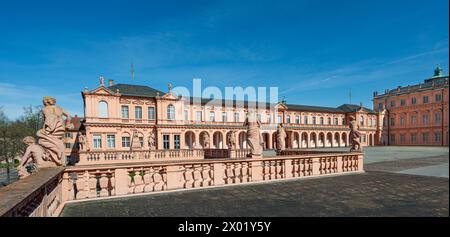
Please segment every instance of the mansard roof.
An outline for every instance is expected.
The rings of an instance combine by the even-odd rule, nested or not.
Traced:
[[[110,91],[116,92],[118,88],[119,89],[119,93],[123,95],[129,96],[150,97],[156,97],[159,92],[159,96],[162,96],[167,93],[163,92],[147,86],[134,85],[124,84],[118,84],[107,87]]]
[[[358,105],[350,104],[344,104],[336,108],[332,107],[312,106],[307,105],[289,104],[285,104],[288,108],[288,110],[295,111],[321,112],[336,113],[343,113],[359,111],[361,108],[368,113],[377,113],[372,110]],[[146,86],[135,85],[125,84],[118,84],[107,87],[110,91],[116,91],[118,88],[121,95],[130,96],[134,96],[152,98],[165,95],[166,93],[156,89]],[[188,97],[188,101],[192,104],[200,102],[202,106],[206,104],[213,106],[220,106],[231,105],[236,106],[237,104],[242,105],[242,104],[246,107],[253,102],[236,100],[217,99],[213,99],[193,97]],[[261,109],[269,109],[277,104],[265,103],[259,103],[257,107]]]
[[[361,109],[368,113],[376,114],[376,112],[368,108],[353,104],[344,104],[338,107],[338,109],[342,110],[344,112],[355,112],[361,110]]]

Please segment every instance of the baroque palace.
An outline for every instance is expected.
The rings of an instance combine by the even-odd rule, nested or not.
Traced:
[[[92,152],[124,151],[137,150],[161,150],[228,149],[229,140],[232,135],[236,144],[236,149],[246,149],[246,128],[244,124],[248,111],[247,100],[240,105],[234,101],[229,105],[225,100],[201,99],[197,101],[194,97],[184,98],[173,93],[170,85],[167,93],[146,86],[122,84],[114,84],[111,79],[106,86],[102,76],[99,87],[93,90],[85,89],[82,93],[85,115],[80,134],[66,135],[66,142],[81,143],[82,150]],[[362,133],[361,144],[365,146],[373,146],[378,144],[379,118],[378,114],[372,110],[361,106],[350,104],[345,104],[335,108],[288,104],[284,101],[272,105],[268,103],[257,108],[257,113],[261,123],[261,132],[264,143],[263,148],[267,150],[276,149],[276,134],[278,125],[282,124],[286,132],[286,149],[328,147],[342,147],[349,146],[349,131],[348,124],[350,116],[357,118]],[[76,147],[68,145],[65,154],[73,156],[77,154]]]
[[[382,131],[380,139],[382,145],[424,145],[445,146],[449,146],[449,76],[443,74],[443,70],[438,66],[434,72],[434,76],[417,85],[403,86],[390,90],[386,90],[384,94],[379,94],[374,91],[374,109],[379,112],[382,118]]]

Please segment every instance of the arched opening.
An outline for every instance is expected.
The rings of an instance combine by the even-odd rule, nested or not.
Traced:
[[[240,132],[239,135],[239,148],[242,149],[247,149],[247,137],[246,132]]]
[[[310,147],[312,148],[316,148],[317,146],[317,137],[316,133],[311,133],[310,136]]]
[[[205,148],[210,148],[211,146],[210,142],[209,133],[205,131],[204,131],[200,133],[200,144],[202,148],[207,149]]]
[[[301,148],[305,148],[309,147],[308,144],[308,134],[305,132],[303,132],[301,136]]]
[[[195,141],[196,141],[195,137],[195,133],[191,131],[187,131],[185,134],[185,149],[194,149],[196,146]]]
[[[102,118],[107,118],[108,116],[108,105],[106,101],[100,101],[99,104],[99,117]]]
[[[374,146],[373,141],[373,134],[369,134],[369,146]]]
[[[335,147],[339,147],[341,146],[340,137],[339,133],[335,133],[334,137],[333,146]]]
[[[275,149],[276,149],[277,145],[277,132],[274,132],[272,135],[272,148]]]
[[[265,149],[269,149],[269,138],[270,134],[268,133],[262,133],[263,140],[264,144],[263,148]]]
[[[348,142],[347,135],[346,133],[342,133],[342,143],[346,148],[348,146]]]
[[[213,134],[213,148],[218,149],[223,149],[224,147],[223,141],[223,137],[221,132],[218,131]]]
[[[332,133],[327,133],[326,139],[326,143],[325,146],[328,147],[332,147],[333,143],[332,141],[333,137]]]
[[[293,144],[292,143],[293,148],[298,148],[296,149],[300,148],[300,136],[298,132],[293,132],[294,135]]]

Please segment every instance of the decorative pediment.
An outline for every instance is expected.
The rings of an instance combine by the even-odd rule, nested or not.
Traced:
[[[180,100],[180,98],[174,94],[170,92],[168,93],[167,93],[160,97],[161,99],[168,100]]]
[[[115,95],[115,92],[112,91],[108,89],[103,86],[101,86],[96,89],[90,92],[90,94],[107,95]]]
[[[281,103],[277,103],[279,104],[276,104],[274,108],[278,110],[287,110],[288,108],[285,104]]]

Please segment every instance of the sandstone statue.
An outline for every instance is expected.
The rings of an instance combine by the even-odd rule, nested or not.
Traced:
[[[149,136],[148,139],[148,145],[150,150],[155,150],[156,148],[156,140],[155,133],[152,131],[151,131]]]
[[[351,116],[350,119],[349,128],[350,126],[350,135],[351,147],[350,151],[362,151],[362,147],[360,143],[360,140],[361,134],[359,131],[359,125],[358,125],[356,120],[355,117]]]
[[[249,157],[262,157],[263,146],[263,142],[262,135],[260,131],[261,122],[259,120],[255,112],[249,112],[249,113],[244,123],[244,126],[247,127],[247,144],[251,151],[249,152],[251,153],[246,156]]]
[[[35,138],[31,136],[28,136],[23,139],[23,143],[28,146],[27,147],[18,167],[18,173],[20,178],[24,178],[31,174],[37,172],[38,168],[49,167],[55,167],[56,165],[50,161],[47,160],[44,148],[37,144]]]
[[[65,132],[66,128],[70,129],[73,128],[73,124],[70,123],[70,114],[68,113],[62,108],[56,105],[56,99],[46,95],[43,99],[44,109],[43,107],[42,111],[44,122],[43,128],[38,131],[36,135],[39,139],[38,144],[42,146],[46,154],[46,158],[50,161],[54,162],[58,166],[65,165],[65,161],[64,152],[65,147],[62,138]],[[67,119],[64,122],[63,116]]]
[[[209,134],[205,132],[202,136],[203,148],[209,148],[210,146],[209,138]]]
[[[85,135],[80,133],[79,133],[78,137],[78,141],[79,151],[85,151],[87,148],[87,140]]]
[[[141,149],[142,147],[142,145],[140,141],[139,135],[137,131],[134,131],[133,133],[132,142],[131,140],[131,145],[130,149],[132,150]]]
[[[277,130],[276,137],[277,141],[276,146],[278,152],[285,150],[286,144],[285,145],[286,137],[287,136],[284,128],[281,123],[280,125],[279,123]]]
[[[228,149],[236,149],[236,143],[235,136],[236,132],[234,131],[227,133],[227,143]]]

